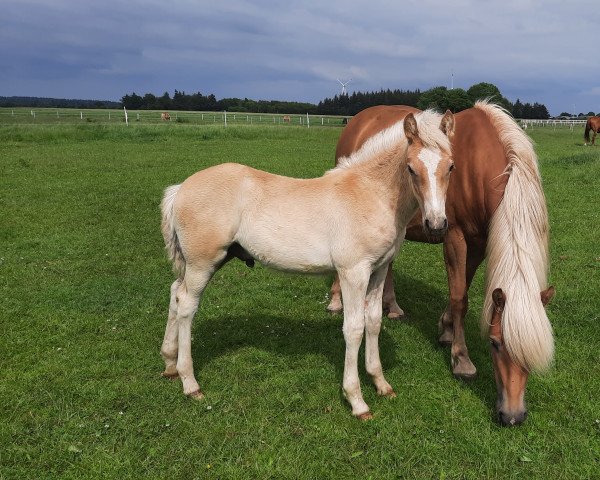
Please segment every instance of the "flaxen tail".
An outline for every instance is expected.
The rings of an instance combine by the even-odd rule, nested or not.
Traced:
[[[166,188],[161,205],[161,228],[169,260],[172,262],[174,271],[178,276],[178,278],[183,278],[185,271],[185,259],[183,255],[177,234],[173,209],[175,199],[181,185],[174,185]]]
[[[591,122],[589,118],[586,123],[585,131],[584,136],[585,141],[588,142],[590,141],[590,137],[589,133],[591,129]]]

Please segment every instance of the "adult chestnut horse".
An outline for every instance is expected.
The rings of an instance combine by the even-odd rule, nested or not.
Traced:
[[[600,132],[600,116],[593,116],[587,119],[584,136],[586,143],[590,142],[590,138],[589,133],[591,129],[593,134],[591,142],[591,145],[595,145],[596,134]]]
[[[536,157],[531,142],[510,116],[499,107],[485,102],[477,102],[475,107],[455,114],[455,134],[451,140],[456,169],[449,183],[446,207],[449,228],[445,238],[434,237],[425,233],[421,225],[424,220],[419,211],[407,227],[406,238],[414,241],[444,244],[444,252],[449,284],[449,305],[439,320],[440,344],[451,345],[451,365],[455,377],[474,378],[476,369],[469,357],[464,334],[464,320],[468,305],[468,290],[476,270],[487,254],[487,272],[485,302],[481,322],[482,332],[490,337],[492,353],[504,359],[494,364],[498,395],[497,410],[499,421],[507,426],[521,423],[526,417],[524,394],[529,371],[547,369],[553,357],[553,334],[544,307],[555,290],[547,289],[548,241],[548,218]],[[418,112],[415,108],[403,106],[380,106],[366,109],[355,116],[344,129],[336,149],[337,161],[359,150],[368,139],[389,128],[408,114]],[[384,306],[390,317],[397,317],[403,314],[395,299],[390,267],[383,296]],[[505,298],[501,317],[496,319],[502,333],[491,336],[490,328],[494,305],[492,291],[501,289]],[[340,289],[334,281],[328,310],[337,312],[341,307]],[[414,184],[428,183],[428,177],[412,171]]]
[[[454,131],[454,117],[450,111],[443,116],[431,111],[408,115],[385,135],[380,135],[362,149],[320,178],[297,179],[280,176],[232,163],[215,166],[196,173],[180,184],[166,189],[162,204],[162,231],[169,256],[173,263],[178,277],[172,284],[168,319],[161,351],[165,364],[164,376],[182,378],[184,394],[199,399],[203,396],[194,375],[191,351],[191,324],[203,291],[214,273],[231,258],[236,257],[251,265],[254,259],[274,268],[303,273],[322,273],[335,271],[339,274],[345,299],[343,332],[346,343],[343,388],[355,416],[364,420],[372,416],[362,396],[358,374],[358,352],[365,332],[365,365],[380,395],[395,396],[394,391],[384,377],[379,355],[378,338],[381,324],[383,287],[386,273],[404,238],[407,223],[421,206],[426,228],[437,235],[445,231],[447,224],[444,207],[450,174],[453,165],[449,138]],[[409,173],[419,171],[428,177],[428,183],[415,183],[415,177]]]

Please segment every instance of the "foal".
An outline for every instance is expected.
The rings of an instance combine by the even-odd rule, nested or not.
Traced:
[[[172,285],[168,320],[161,351],[165,364],[164,377],[181,377],[184,394],[199,400],[203,395],[194,375],[191,351],[191,325],[202,293],[213,274],[230,259],[236,257],[251,265],[255,259],[268,266],[281,270],[305,273],[323,273],[337,271],[345,301],[343,331],[346,347],[343,381],[343,390],[355,416],[362,419],[372,418],[369,408],[362,397],[357,366],[359,348],[365,331],[366,370],[371,375],[379,395],[394,396],[394,391],[383,375],[379,354],[378,340],[381,324],[383,287],[387,269],[404,239],[407,224],[419,207],[423,210],[424,225],[434,234],[439,235],[446,230],[445,200],[452,163],[449,138],[454,130],[454,116],[449,111],[443,116],[428,110],[406,118],[371,140],[369,147],[341,161],[339,166],[317,179],[296,179],[275,175],[237,164],[224,164],[199,171],[180,184],[167,188],[162,203],[162,231],[169,256],[178,277]]]

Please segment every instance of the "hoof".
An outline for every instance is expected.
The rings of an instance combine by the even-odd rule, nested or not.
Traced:
[[[449,347],[452,345],[453,339],[448,337],[444,335],[441,335],[438,340],[438,344],[443,347]]]
[[[341,314],[343,311],[343,307],[337,307],[329,305],[326,309],[329,313],[334,315],[337,314]]]
[[[468,357],[459,357],[458,361],[453,359],[452,364],[452,371],[455,378],[468,381],[476,378],[477,374],[476,368],[473,364]]]
[[[166,372],[162,372],[161,375],[162,377],[171,380],[176,380],[179,378],[179,374],[177,372],[173,373],[172,373],[165,371]]]
[[[200,400],[204,398],[204,394],[199,390],[198,390],[187,395],[189,396],[189,397],[195,400]]]
[[[356,415],[356,418],[362,421],[365,421],[373,419],[373,416],[371,412],[369,411],[363,413],[362,414]]]
[[[387,398],[396,398],[397,396],[394,390],[393,389],[386,393],[384,393],[381,395]]]
[[[386,314],[387,318],[391,320],[398,320],[406,317],[405,313],[403,311],[399,312],[398,312],[391,311]]]
[[[453,373],[454,378],[459,380],[466,381],[471,381],[477,378],[477,374],[476,372],[474,373]]]

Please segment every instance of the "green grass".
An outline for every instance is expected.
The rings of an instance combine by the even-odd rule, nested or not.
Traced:
[[[527,393],[530,415],[523,427],[507,429],[494,423],[495,382],[486,343],[478,335],[483,272],[479,272],[472,287],[466,337],[480,376],[467,384],[452,378],[448,351],[437,346],[437,320],[447,301],[445,274],[441,247],[406,243],[396,266],[397,292],[409,320],[385,323],[380,339],[384,370],[399,396],[392,400],[378,398],[361,364],[362,391],[376,418],[363,424],[352,417],[341,392],[344,346],[340,319],[324,312],[330,277],[294,276],[232,262],[218,272],[206,292],[193,329],[195,370],[207,399],[197,403],[183,397],[180,384],[159,378],[163,365],[159,355],[172,277],[160,234],[158,205],[164,188],[207,166],[231,160],[289,176],[314,177],[331,167],[339,129],[254,127],[200,127],[187,124],[122,126],[87,123],[80,125],[0,126],[0,354],[0,478],[294,478],[594,478],[600,473],[600,271],[598,193],[600,185],[600,148],[584,147],[581,130],[538,128],[527,131],[536,140],[551,219],[551,280],[558,292],[548,311],[556,333],[556,363],[548,375],[531,377]]]

